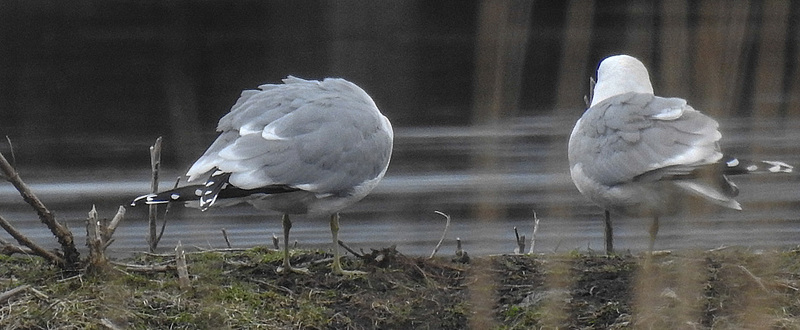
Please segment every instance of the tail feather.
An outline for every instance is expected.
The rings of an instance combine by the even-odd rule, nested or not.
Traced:
[[[644,181],[671,180],[681,187],[695,194],[703,197],[717,204],[734,209],[740,210],[741,206],[734,199],[739,193],[739,189],[728,177],[729,175],[756,174],[789,173],[793,172],[793,166],[779,161],[758,161],[744,160],[731,157],[724,157],[724,162],[695,167],[689,166],[674,166],[663,168],[648,172],[637,177],[636,180]]]
[[[725,162],[726,168],[722,171],[727,175],[752,174],[786,173],[793,173],[793,166],[781,161],[771,161],[767,160],[755,161],[730,157]]]
[[[221,189],[211,194],[206,193],[209,189],[209,185],[194,185],[177,188],[154,194],[143,195],[136,198],[132,201],[131,206],[136,206],[143,202],[146,205],[163,204],[173,202],[200,202],[200,206],[201,210],[205,210],[212,206],[217,199],[234,199],[247,197],[253,195],[278,194],[299,191],[300,189],[284,185],[272,185],[264,187],[252,189],[243,189],[235,187],[229,184],[225,184]],[[201,197],[207,197],[213,194],[213,198],[208,199],[206,204],[203,204],[204,199]]]
[[[221,191],[230,186],[228,181],[230,177],[231,173],[227,173],[214,169],[214,171],[205,184],[198,193],[200,198],[200,209],[204,211],[211,207],[216,201]]]
[[[191,185],[165,191],[160,193],[143,195],[136,198],[132,201],[131,206],[136,206],[143,201],[145,205],[162,204],[172,202],[185,202],[198,200],[201,192],[204,186],[200,185]]]

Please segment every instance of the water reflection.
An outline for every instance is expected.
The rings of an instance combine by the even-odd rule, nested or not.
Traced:
[[[571,184],[567,168],[566,142],[574,117],[517,118],[497,127],[442,127],[397,129],[395,154],[387,176],[371,195],[343,212],[340,238],[356,249],[379,248],[395,244],[401,252],[411,255],[429,255],[444,229],[445,219],[433,212],[442,211],[452,216],[452,225],[440,254],[453,254],[456,236],[461,238],[467,251],[474,255],[509,253],[516,247],[513,228],[517,227],[530,239],[533,226],[533,209],[541,219],[535,251],[602,250],[602,210],[588,203]],[[727,244],[759,248],[800,244],[800,187],[797,173],[791,175],[734,177],[741,190],[739,199],[745,210],[705,209],[702,216],[677,217],[663,221],[656,249],[712,248]],[[96,204],[101,217],[111,217],[119,205],[148,190],[148,168],[79,173],[65,177],[60,169],[23,170],[23,177],[62,221],[66,220],[80,242],[84,239],[84,221],[92,203]],[[265,214],[243,205],[205,212],[177,207],[171,209],[161,248],[168,252],[179,240],[185,245],[212,248],[226,247],[220,229],[225,228],[234,248],[270,244],[272,234],[281,234],[279,213]],[[723,148],[744,157],[778,159],[796,165],[800,163],[800,121],[722,121]],[[0,186],[0,213],[38,242],[50,248],[56,248],[55,241],[9,183]],[[111,253],[118,256],[146,249],[146,208],[129,208],[126,220],[117,231]],[[296,216],[291,237],[302,247],[327,248],[330,236],[327,218]],[[615,245],[618,250],[642,251],[647,245],[647,220],[615,217]],[[162,178],[175,178],[181,173],[176,168],[162,172]],[[173,183],[162,182],[162,188],[167,189]],[[11,240],[5,232],[0,237]]]

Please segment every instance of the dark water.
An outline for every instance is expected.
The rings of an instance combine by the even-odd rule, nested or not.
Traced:
[[[429,255],[442,234],[446,219],[433,211],[451,214],[452,223],[439,255],[453,254],[456,236],[461,238],[467,251],[475,255],[510,253],[516,247],[513,228],[517,227],[530,239],[533,226],[533,210],[541,220],[536,239],[536,252],[603,250],[602,210],[588,203],[571,184],[567,167],[566,144],[575,116],[519,118],[497,127],[441,127],[396,129],[395,153],[387,176],[367,198],[342,212],[340,238],[353,248],[366,250],[394,245],[403,253],[411,255]],[[663,220],[656,247],[662,249],[713,248],[723,246],[744,246],[756,249],[800,244],[800,176],[795,174],[734,177],[741,190],[739,200],[745,211],[699,207],[679,216]],[[84,221],[92,204],[96,204],[101,217],[112,217],[118,205],[127,205],[131,198],[149,190],[149,169],[106,169],[99,171],[67,171],[51,166],[32,170],[21,169],[23,177],[59,218],[70,226],[82,245],[85,236]],[[226,247],[221,231],[225,227],[234,248],[270,244],[272,234],[281,235],[280,215],[276,213],[265,214],[243,205],[205,212],[176,206],[171,209],[160,249],[167,252],[180,241],[186,246],[213,248]],[[741,157],[783,160],[794,165],[800,164],[800,121],[721,121],[724,149]],[[9,183],[0,186],[0,214],[43,246],[55,248],[56,242]],[[128,214],[115,235],[116,242],[109,248],[115,256],[146,250],[147,221],[146,208],[128,208]],[[301,247],[328,247],[331,239],[327,219],[295,216],[291,237]],[[641,251],[647,247],[649,220],[617,217],[614,221],[617,250]],[[170,187],[182,169],[164,169],[162,188]],[[0,237],[11,240],[7,233],[1,233]]]

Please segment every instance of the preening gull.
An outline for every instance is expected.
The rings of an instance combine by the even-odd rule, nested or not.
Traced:
[[[734,199],[738,194],[738,188],[726,175],[759,172],[791,172],[792,167],[782,162],[747,162],[724,156],[719,147],[721,136],[716,121],[694,109],[684,99],[655,97],[646,67],[637,59],[627,55],[616,55],[604,59],[599,66],[591,104],[575,125],[569,140],[568,153],[571,177],[578,190],[589,199],[606,210],[606,252],[612,251],[609,211],[632,216],[652,217],[649,250],[652,251],[659,226],[659,217],[675,214],[682,199],[693,197],[731,209],[741,210],[740,204]]]
[[[192,203],[204,211],[210,208],[246,202],[261,210],[273,210],[283,213],[284,251],[283,269],[304,273],[305,269],[292,267],[289,260],[289,233],[291,226],[290,214],[329,215],[332,234],[334,258],[332,265],[333,272],[339,274],[354,273],[341,269],[338,245],[339,211],[363,198],[379,183],[388,168],[393,146],[393,131],[389,120],[383,116],[369,95],[358,86],[343,79],[328,78],[321,81],[305,80],[290,76],[283,80],[284,84],[267,84],[259,86],[259,90],[245,90],[227,115],[220,119],[217,129],[220,135],[186,173],[189,181],[206,178],[205,184],[188,186],[137,198],[132,205],[140,201],[150,204],[177,202]]]

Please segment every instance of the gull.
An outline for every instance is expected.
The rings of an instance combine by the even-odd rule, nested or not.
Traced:
[[[204,184],[187,186],[155,194],[140,196],[133,201],[132,206],[143,200],[145,204],[184,202],[201,210],[246,202],[260,210],[281,211],[284,240],[284,266],[278,269],[306,274],[307,269],[292,267],[289,258],[289,234],[292,224],[289,215],[330,216],[334,258],[331,267],[335,274],[356,274],[360,272],[342,270],[338,246],[339,211],[365,197],[379,182],[386,173],[393,148],[393,131],[390,122],[379,110],[370,96],[358,86],[344,79],[328,78],[321,81],[305,80],[290,76],[280,84],[267,84],[259,86],[259,90],[244,90],[230,112],[220,119],[217,128],[219,136],[185,174],[190,182],[207,177]]]
[[[677,214],[680,202],[688,198],[698,198],[705,202],[740,211],[742,206],[734,199],[740,190],[726,177],[733,174],[791,172],[793,166],[777,161],[752,162],[724,156],[718,143],[722,136],[716,121],[691,107],[684,99],[655,96],[646,67],[636,58],[626,55],[615,55],[604,59],[599,66],[590,106],[576,123],[569,139],[568,152],[571,178],[579,191],[595,204],[605,209],[606,249],[609,254],[613,251],[610,217],[609,211],[635,217],[651,217],[649,251],[652,252],[659,226],[659,217]]]

